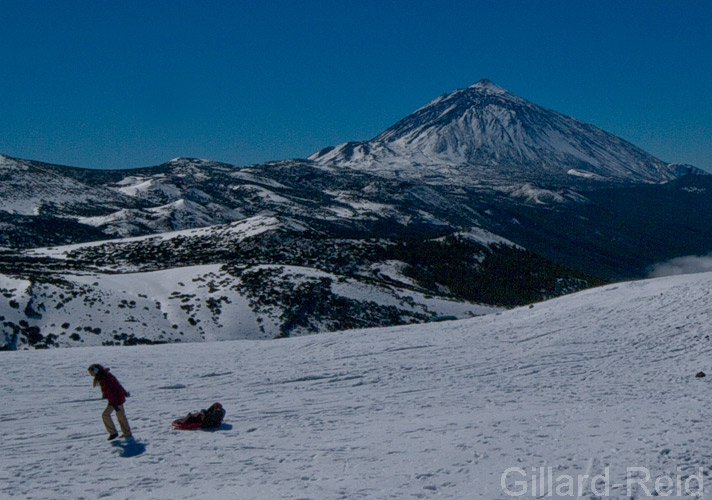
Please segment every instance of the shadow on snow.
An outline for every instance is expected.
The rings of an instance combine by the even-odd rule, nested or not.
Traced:
[[[125,440],[127,441],[114,441],[111,443],[114,447],[119,449],[119,456],[124,457],[134,457],[142,454],[146,451],[146,447],[143,443],[138,442],[131,438]]]

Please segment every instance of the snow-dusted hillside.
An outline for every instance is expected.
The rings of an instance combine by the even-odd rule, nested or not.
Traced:
[[[0,497],[21,499],[130,498],[154,499],[233,498],[267,499],[509,498],[503,487],[526,498],[553,496],[592,498],[638,499],[671,492],[675,498],[694,498],[676,491],[709,495],[712,439],[709,429],[709,409],[712,403],[709,378],[694,378],[698,371],[711,371],[712,273],[616,284],[493,315],[458,322],[336,333],[266,342],[244,341],[116,348],[98,347],[64,350],[6,352],[0,354],[0,420],[7,431],[0,445]],[[99,415],[104,406],[85,369],[96,362],[108,365],[132,394],[125,405],[136,441],[107,443]],[[205,407],[218,400],[228,409],[224,426],[215,432],[173,431],[169,422],[189,411]]]
[[[497,308],[426,295],[421,292],[356,278],[348,278],[305,267],[268,265],[256,266],[238,270],[220,265],[204,265],[149,272],[121,274],[88,273],[60,275],[42,283],[0,275],[0,321],[3,333],[0,343],[4,348],[63,347],[249,339],[268,339],[288,335],[294,336],[349,327],[425,321],[443,316],[462,318],[495,312]]]
[[[169,244],[173,249],[186,244],[210,246],[213,253],[220,249],[226,250],[248,240],[265,234],[286,231],[302,232],[309,229],[295,221],[268,216],[256,216],[228,224],[164,232],[151,236],[130,237],[71,245],[31,249],[25,252],[28,256],[49,257],[62,260],[81,259],[87,261],[85,265],[94,269],[106,269],[120,271],[127,269],[127,264],[118,259],[116,254],[120,251],[141,253],[152,247],[159,247],[163,244]],[[110,261],[106,267],[101,266],[104,261]],[[137,259],[143,264],[146,259]]]
[[[471,86],[440,97],[416,111],[369,141],[360,143],[347,143],[320,151],[309,158],[325,166],[349,167],[383,175],[443,184],[478,185],[518,184],[525,182],[576,184],[580,180],[618,182],[664,182],[696,170],[689,166],[667,164],[623,140],[593,126],[536,105],[513,94],[487,80],[483,80]]]
[[[499,309],[428,291],[405,274],[406,263],[398,260],[351,260],[352,271],[346,274],[328,270],[327,261],[349,258],[349,242],[328,241],[312,249],[322,259],[316,266],[300,265],[285,259],[272,263],[263,257],[270,244],[296,261],[310,250],[298,236],[309,229],[297,222],[273,217],[255,217],[225,225],[60,247],[35,249],[23,253],[26,268],[0,275],[0,349],[23,349],[27,348],[247,339],[268,339],[344,329],[468,317],[494,312]],[[464,235],[482,245],[512,245],[483,232]],[[312,260],[306,254],[303,263]],[[295,248],[286,245],[293,240]]]
[[[117,191],[100,186],[90,186],[57,170],[57,166],[7,157],[0,154],[0,210],[12,214],[35,215],[42,213],[72,212],[76,213],[89,212],[97,205],[107,207],[134,206],[133,200]]]

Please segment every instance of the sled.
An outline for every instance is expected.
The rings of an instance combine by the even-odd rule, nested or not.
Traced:
[[[194,430],[202,428],[203,424],[200,422],[185,422],[183,418],[176,420],[172,422],[172,426],[176,429],[181,430]]]

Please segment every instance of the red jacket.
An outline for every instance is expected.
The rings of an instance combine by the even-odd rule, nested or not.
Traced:
[[[121,385],[117,379],[110,373],[107,367],[103,376],[100,381],[100,385],[102,392],[103,398],[107,399],[109,404],[113,406],[123,405],[128,394],[126,390]]]

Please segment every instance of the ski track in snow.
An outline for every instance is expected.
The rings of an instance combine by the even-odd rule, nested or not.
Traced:
[[[507,498],[499,482],[506,468],[552,467],[556,474],[600,474],[610,466],[611,498],[628,498],[624,482],[627,467],[648,467],[653,476],[678,472],[687,476],[712,465],[709,413],[712,401],[708,378],[696,379],[695,372],[709,369],[712,341],[708,338],[712,307],[712,272],[613,285],[506,312],[463,321],[337,333],[270,341],[239,341],[119,348],[95,347],[0,353],[0,425],[5,436],[0,446],[0,498],[173,499],[193,498],[274,499]],[[132,394],[125,407],[137,441],[107,443],[100,416],[105,405],[85,369],[95,362],[106,364]],[[170,421],[219,400],[228,410],[223,428],[215,431],[175,431]]]

